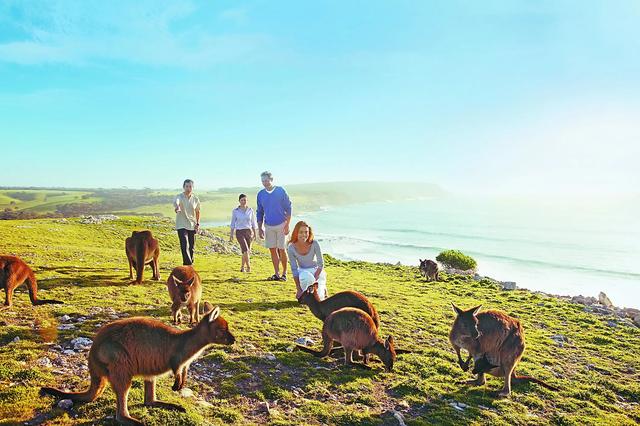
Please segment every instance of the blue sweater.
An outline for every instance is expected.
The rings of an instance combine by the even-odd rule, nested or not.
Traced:
[[[287,217],[291,217],[292,208],[290,199],[283,187],[276,186],[271,193],[267,193],[266,189],[262,189],[257,196],[257,221],[259,225],[263,223],[263,218],[266,225],[273,226],[283,223]]]

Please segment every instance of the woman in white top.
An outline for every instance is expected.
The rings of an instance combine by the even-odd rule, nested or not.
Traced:
[[[326,276],[324,269],[324,262],[320,246],[314,238],[313,232],[310,226],[303,221],[299,221],[294,228],[287,249],[291,269],[297,289],[296,298],[299,299],[304,291],[314,284],[318,283],[318,295],[322,301],[327,297]]]
[[[247,206],[247,198],[245,194],[240,194],[239,199],[239,206],[232,211],[232,217],[230,226],[231,230],[230,235],[229,242],[233,242],[234,231],[241,248],[242,254],[242,261],[241,272],[250,272],[250,256],[251,242],[256,239],[257,229],[257,225],[256,216],[254,210]]]

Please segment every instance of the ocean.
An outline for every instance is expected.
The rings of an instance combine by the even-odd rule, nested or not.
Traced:
[[[418,266],[418,258],[433,258],[444,249],[457,249],[475,258],[478,263],[478,273],[503,281],[515,281],[519,287],[561,295],[581,295],[597,297],[600,291],[605,292],[616,306],[640,308],[640,198],[596,199],[564,199],[445,197],[430,199],[371,203],[327,208],[314,212],[295,216],[293,221],[303,219],[311,225],[324,251],[340,259],[396,263]]]

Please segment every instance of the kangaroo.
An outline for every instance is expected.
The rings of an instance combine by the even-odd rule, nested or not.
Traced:
[[[427,281],[433,280],[438,281],[439,277],[439,268],[437,263],[431,260],[425,259],[426,260],[419,259],[420,263],[419,267],[421,274],[425,277]]]
[[[510,395],[512,381],[525,381],[534,382],[554,391],[558,389],[540,380],[527,376],[518,376],[515,372],[515,367],[520,360],[525,349],[524,332],[520,321],[498,310],[489,310],[479,313],[480,305],[465,311],[452,304],[454,311],[457,315],[450,332],[449,339],[456,352],[459,364],[464,371],[468,370],[470,358],[483,365],[482,358],[486,359],[486,368],[494,366],[496,367],[486,370],[478,368],[477,378],[466,383],[479,386],[486,384],[485,372],[494,376],[504,378],[504,386],[497,396],[506,397]],[[463,362],[460,353],[461,348],[467,350],[469,354],[469,358]]]
[[[473,374],[485,373],[499,367],[499,366],[491,364],[488,359],[485,353],[482,357],[474,362],[474,367],[472,371]]]
[[[62,301],[54,300],[43,300],[37,298],[37,281],[33,271],[23,260],[16,256],[0,255],[0,288],[4,288],[5,292],[5,297],[4,310],[12,305],[13,294],[15,289],[25,283],[26,283],[32,305],[55,304],[62,304]]]
[[[136,276],[135,283],[139,284],[142,282],[144,266],[150,264],[153,271],[153,280],[160,280],[158,261],[160,250],[158,240],[153,237],[151,231],[145,230],[143,231],[133,231],[131,237],[128,237],[125,242],[125,249],[129,264],[130,272],[129,278],[133,280],[132,268],[136,269]]]
[[[160,321],[146,317],[137,317],[118,320],[107,324],[98,330],[88,356],[88,360],[91,383],[89,389],[83,392],[68,392],[49,387],[41,387],[41,393],[82,402],[92,402],[103,393],[108,380],[117,396],[117,405],[116,420],[123,425],[144,425],[129,415],[127,403],[127,396],[134,376],[143,376],[145,385],[144,406],[157,407],[184,412],[184,408],[179,405],[156,400],[155,389],[155,377],[171,371],[176,375],[172,389],[176,391],[182,389],[186,381],[187,371],[190,363],[200,355],[205,348],[214,343],[230,345],[235,342],[234,336],[230,333],[228,324],[220,314],[219,306],[214,309],[207,301],[205,305],[206,314],[196,327],[184,331],[169,326]]]
[[[189,324],[196,324],[199,320],[199,307],[202,294],[202,288],[201,279],[199,275],[192,266],[179,266],[173,269],[167,281],[167,286],[170,297],[173,303],[171,308],[174,324],[180,324],[182,317],[180,311],[183,306],[187,306],[189,311],[190,317]]]
[[[376,354],[382,361],[387,371],[391,371],[396,358],[393,336],[390,336],[383,342],[378,337],[378,332],[372,317],[361,309],[346,307],[332,313],[325,319],[322,331],[323,343],[323,349],[319,352],[302,345],[297,345],[298,349],[312,354],[317,357],[327,356],[331,351],[334,341],[340,342],[344,348],[345,354],[345,365],[354,365],[352,355],[355,350],[362,350],[364,357],[364,367],[368,369],[369,354]]]
[[[321,301],[317,291],[317,284],[314,284],[305,291],[299,300],[301,304],[307,305],[314,316],[323,321],[332,313],[339,309],[347,307],[351,307],[360,309],[367,313],[372,319],[377,330],[380,323],[379,316],[375,308],[364,295],[358,292],[349,290],[337,293]]]

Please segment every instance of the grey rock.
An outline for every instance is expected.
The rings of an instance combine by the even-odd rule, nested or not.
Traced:
[[[71,317],[70,316],[65,314],[61,318],[60,316],[60,321],[63,322],[67,322],[71,320]]]
[[[264,355],[264,358],[270,361],[276,361],[276,359],[277,359],[275,355],[271,353],[268,353]]]
[[[84,337],[79,337],[72,340],[71,343],[76,351],[82,351],[89,350],[92,344],[92,340]]]
[[[71,330],[75,329],[75,326],[72,324],[62,324],[57,327],[58,330]]]
[[[41,367],[46,367],[51,368],[53,365],[50,359],[46,357],[41,357],[43,358],[39,358],[36,362],[37,365]]]
[[[60,409],[68,410],[73,407],[73,401],[72,401],[69,399],[63,399],[58,402],[57,407],[62,408]]]
[[[185,398],[189,398],[194,396],[194,391],[187,387],[184,388],[180,390],[180,395]]]
[[[16,343],[20,341],[21,339],[17,336],[11,341],[14,343]]]
[[[307,337],[300,337],[295,340],[295,343],[306,346],[311,346],[315,344],[315,342],[311,339]]]
[[[503,290],[515,290],[517,287],[516,282],[510,281],[503,281],[501,283]]]

